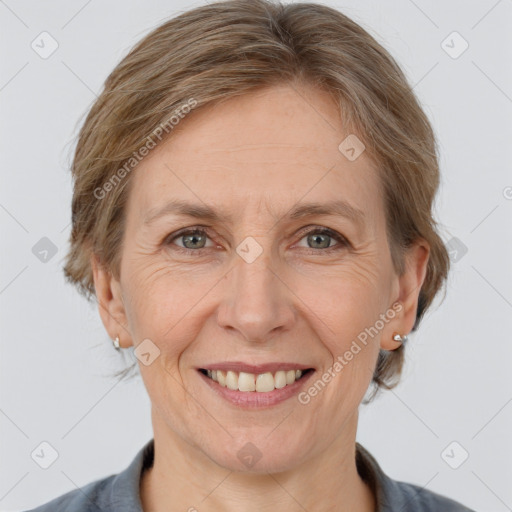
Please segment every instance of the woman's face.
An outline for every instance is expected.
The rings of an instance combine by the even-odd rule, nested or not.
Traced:
[[[391,339],[394,333],[407,333],[412,329],[427,251],[401,279],[394,273],[386,235],[383,197],[376,169],[364,151],[355,160],[360,147],[350,150],[354,138],[339,146],[351,134],[344,131],[335,105],[327,94],[313,88],[282,86],[259,91],[192,113],[175,128],[172,137],[152,150],[132,173],[119,281],[111,280],[112,297],[100,310],[110,335],[120,335],[122,346],[137,345],[140,371],[152,403],[154,430],[183,440],[200,454],[228,469],[277,471],[291,468],[320,454],[339,438],[355,435],[358,407],[370,383],[380,347],[392,350],[399,345]],[[192,216],[171,207],[177,201],[214,212],[216,216]],[[342,202],[332,214],[301,210],[312,203],[329,207],[331,202]],[[223,370],[216,382],[200,370]],[[251,388],[251,384],[265,391],[235,391],[236,386]],[[295,369],[312,369],[294,382]],[[114,318],[127,329],[120,329]]]

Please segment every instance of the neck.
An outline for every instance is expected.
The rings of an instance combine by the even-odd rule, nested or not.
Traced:
[[[375,512],[375,499],[371,490],[358,474],[355,461],[355,436],[357,428],[357,411],[352,421],[347,421],[347,431],[343,431],[327,449],[289,470],[273,473],[268,472],[261,474],[233,471],[217,464],[196,446],[191,445],[153,415],[154,441],[154,465],[144,472],[141,479],[140,492],[143,509],[158,512],[173,510],[216,512],[261,512],[282,509],[292,512],[302,512],[306,510],[320,510],[342,512]]]

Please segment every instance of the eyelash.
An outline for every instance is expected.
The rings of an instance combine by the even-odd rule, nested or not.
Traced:
[[[320,252],[329,254],[332,252],[340,250],[351,246],[350,242],[340,234],[333,230],[323,227],[317,227],[306,231],[302,230],[299,234],[301,239],[312,234],[320,234],[329,236],[339,242],[339,245],[337,245],[323,249],[309,249],[308,254],[315,254]],[[205,235],[209,238],[207,229],[199,227],[194,227],[192,228],[186,228],[185,230],[170,234],[164,241],[164,245],[169,245],[176,239],[189,235]],[[197,249],[190,249],[178,246],[172,249],[187,255],[200,254],[205,250],[210,249],[205,247]]]

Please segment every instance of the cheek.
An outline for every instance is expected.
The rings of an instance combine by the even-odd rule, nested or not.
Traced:
[[[127,279],[125,289],[127,290],[125,304],[125,308],[130,327],[136,342],[146,338],[157,340],[169,339],[170,334],[175,339],[175,333],[180,332],[180,320],[187,314],[186,305],[191,303],[193,294],[191,290],[190,281],[184,273],[179,271],[167,262],[148,262],[148,257],[143,260],[133,262],[126,270]],[[173,347],[180,344],[173,343]]]
[[[327,271],[308,276],[302,275],[295,279],[294,293],[306,303],[311,310],[331,328],[331,335],[341,336],[341,339],[345,340],[362,328],[375,321],[386,306],[385,301],[388,284],[378,264],[373,262],[373,258],[363,258],[359,256],[341,265],[333,266]]]
[[[161,350],[178,353],[183,350],[185,342],[179,343],[180,339],[194,340],[194,333],[189,329],[201,329],[201,313],[205,313],[204,309],[198,303],[203,297],[224,275],[223,271],[211,264],[185,265],[167,258],[164,251],[152,252],[148,248],[133,246],[128,258],[123,258],[122,277],[126,277],[123,284],[125,291],[125,305],[128,322],[136,344],[146,338],[154,339],[157,344],[166,344]],[[356,254],[348,255],[344,261],[322,265],[305,264],[287,268],[284,272],[283,279],[293,284],[293,294],[299,299],[295,305],[309,321],[317,324],[319,335],[336,349],[340,349],[363,329],[375,321],[382,309],[386,295],[383,277],[384,267],[373,240],[364,247],[359,247]],[[165,340],[173,339],[171,347]]]
[[[316,281],[314,287],[309,280],[302,280],[302,287],[296,292],[299,297],[303,296],[310,309],[309,317],[315,324],[314,328],[330,356],[316,378],[321,378],[326,372],[337,376],[332,379],[325,396],[337,403],[355,404],[362,398],[370,382],[379,350],[380,332],[376,335],[368,335],[370,328],[374,326],[388,306],[386,302],[388,284],[382,269],[369,256],[366,261],[359,260],[332,270],[330,275]]]
[[[373,330],[385,308],[378,289],[366,279],[368,272],[363,272],[365,278],[359,279],[362,273],[351,273],[352,279],[340,279],[337,287],[335,282],[329,286],[336,288],[329,302],[320,303],[317,307],[323,316],[322,320],[330,329],[323,329],[322,342],[330,355],[329,359],[316,377],[316,381],[327,379],[327,383],[324,389],[321,383],[311,384],[322,391],[318,394],[323,395],[324,403],[329,405],[331,418],[326,417],[324,421],[342,421],[350,411],[357,407],[365,395],[372,378],[380,347],[380,333]]]

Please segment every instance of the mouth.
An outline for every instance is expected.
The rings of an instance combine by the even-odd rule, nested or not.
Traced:
[[[226,388],[233,391],[263,393],[267,393],[290,386],[301,379],[314,370],[312,368],[302,369],[279,370],[274,372],[269,371],[257,374],[242,371],[214,369],[204,369],[202,368],[198,370],[208,378],[216,382],[222,387]]]
[[[217,395],[236,407],[251,410],[268,408],[284,401],[298,394],[300,390],[304,387],[315,371],[314,368],[293,364],[278,364],[253,366],[242,364],[222,363],[206,368],[197,368],[197,372],[203,382]]]

